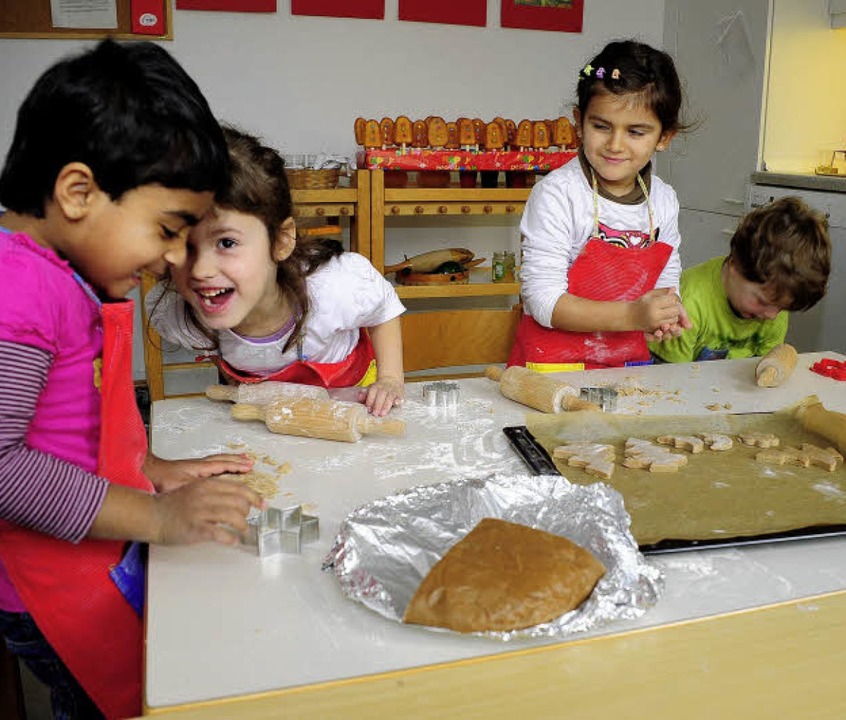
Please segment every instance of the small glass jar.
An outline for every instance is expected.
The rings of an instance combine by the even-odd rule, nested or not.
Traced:
[[[514,253],[507,251],[499,251],[493,253],[492,270],[492,282],[515,282],[515,270],[516,262]]]

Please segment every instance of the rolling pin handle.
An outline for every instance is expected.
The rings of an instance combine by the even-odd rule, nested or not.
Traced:
[[[504,374],[504,370],[496,366],[488,366],[484,372],[485,376],[494,381],[499,382]]]
[[[217,400],[235,400],[237,393],[237,387],[219,384],[215,384],[207,387],[205,391],[206,396],[210,399]]]

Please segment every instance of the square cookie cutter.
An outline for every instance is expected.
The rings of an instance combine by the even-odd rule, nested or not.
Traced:
[[[319,518],[302,512],[302,505],[282,509],[268,508],[248,518],[248,529],[244,538],[244,544],[257,546],[257,555],[264,557],[285,553],[301,553],[302,545],[317,541],[319,537]]]
[[[610,412],[614,412],[617,407],[618,391],[608,387],[582,387],[580,393],[581,399],[598,405],[602,411]]]

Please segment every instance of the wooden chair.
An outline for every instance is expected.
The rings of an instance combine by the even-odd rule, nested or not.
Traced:
[[[474,309],[405,313],[401,318],[404,368],[406,373],[427,370],[505,363],[509,356],[522,309],[520,304],[511,309]],[[433,375],[415,375],[406,379],[410,381],[428,380],[434,377],[470,377],[482,375],[483,371],[463,372],[459,371]]]
[[[148,321],[149,317],[144,299],[146,295],[156,284],[156,278],[148,273],[143,273],[141,287],[141,302],[142,336],[146,379],[150,402],[166,398],[165,387],[165,374],[167,370],[190,370],[200,368],[213,368],[214,364],[209,361],[165,363],[162,350],[162,339]],[[171,398],[186,394],[171,394]],[[198,392],[188,394],[202,394]]]

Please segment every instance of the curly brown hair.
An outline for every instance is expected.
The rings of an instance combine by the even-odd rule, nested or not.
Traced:
[[[765,285],[770,288],[774,299],[790,299],[791,303],[785,309],[795,312],[809,309],[825,296],[831,265],[831,245],[828,230],[828,223],[824,215],[810,207],[798,197],[787,196],[750,212],[741,221],[731,240],[730,258],[744,278],[751,282]]]

